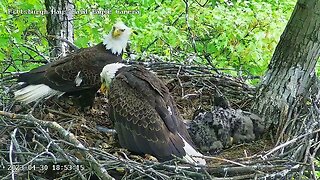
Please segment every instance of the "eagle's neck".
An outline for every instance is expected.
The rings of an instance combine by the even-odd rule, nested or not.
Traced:
[[[113,38],[110,32],[109,34],[104,36],[103,44],[105,45],[106,50],[111,50],[112,53],[116,55],[121,55],[123,51],[124,52],[127,45],[127,44],[129,37],[124,35],[118,38]]]

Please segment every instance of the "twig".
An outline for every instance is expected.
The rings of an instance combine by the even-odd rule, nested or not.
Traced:
[[[50,152],[49,149],[51,145],[53,146],[55,150],[59,152],[68,162],[68,164],[73,166],[74,168],[75,166],[75,165],[71,159],[69,157],[62,149],[62,148],[55,143],[54,140],[52,140],[49,134],[41,127],[39,127],[42,133],[47,139],[49,142],[46,148],[46,152],[54,158],[55,161],[56,158],[53,153]],[[85,180],[86,178],[82,175],[80,171],[76,171],[76,172],[80,177],[80,179]]]
[[[15,172],[13,166],[13,154],[14,144],[12,140],[10,144],[9,158],[10,164],[12,168],[11,169],[11,179],[14,180],[15,178]],[[17,128],[15,128],[11,135],[11,137],[15,137],[17,130]]]
[[[209,0],[205,0],[207,1],[202,4],[197,0],[194,1],[200,6],[203,7],[209,2]]]
[[[77,116],[72,114],[66,113],[59,111],[48,108],[46,108],[45,111],[47,110],[48,112],[63,116],[72,118],[77,119],[82,121],[86,121],[86,119],[80,116]]]
[[[179,75],[181,70],[181,65],[176,75],[176,77],[180,85],[181,89],[181,97],[184,97],[184,90],[180,77],[179,79]]]
[[[22,152],[22,150],[21,150],[16,138],[16,133],[18,129],[19,128],[15,128],[11,135],[11,142],[14,146],[14,147],[16,150],[15,154],[17,152]],[[23,157],[21,154],[18,154],[19,157],[22,162],[26,162],[25,161],[24,155]]]
[[[56,39],[66,43],[74,50],[77,50],[81,48],[78,47],[73,43],[66,39],[65,38],[53,35],[47,35],[47,38]]]
[[[52,122],[40,120],[35,118],[30,114],[26,115],[11,113],[3,111],[0,111],[0,115],[13,119],[17,119],[25,121],[31,123],[39,124],[41,126],[54,129],[60,134],[60,136],[64,138],[69,142],[82,149],[80,151],[89,163],[95,171],[100,178],[105,179],[114,179],[114,178],[110,176],[107,172],[105,168],[101,167],[101,166],[89,152],[85,150],[84,151],[85,148],[80,141],[77,140],[75,136],[71,133],[67,131],[57,123],[56,122]]]
[[[230,160],[216,157],[206,156],[200,156],[206,159],[214,159],[215,160],[228,162],[242,167],[246,167],[246,165],[240,163]]]
[[[297,141],[297,140],[309,135],[320,132],[320,129],[318,129],[312,132],[301,135],[286,142],[282,144],[281,144],[268,152],[268,153],[263,156],[265,158],[273,153],[278,150],[288,145]]]
[[[189,22],[189,7],[188,0],[183,0],[185,4],[185,19],[187,26],[188,31],[190,36],[191,36],[192,43],[192,47],[195,53],[196,55],[197,53],[195,39],[195,37],[193,33],[192,34],[192,30]]]
[[[142,54],[150,48],[154,43],[158,41],[159,38],[155,38],[152,42],[147,45],[147,47],[142,50]]]
[[[45,62],[50,62],[50,61],[47,57],[37,50],[33,49],[32,47],[28,46],[25,44],[20,44],[20,46],[24,47],[36,53],[45,60],[47,61]]]

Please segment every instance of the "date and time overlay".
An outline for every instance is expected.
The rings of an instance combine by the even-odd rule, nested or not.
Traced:
[[[45,171],[49,170],[56,171],[81,171],[85,169],[85,166],[83,165],[78,165],[60,164],[42,165],[38,165],[30,164],[28,165],[0,165],[0,171],[10,171],[14,172],[27,171]]]

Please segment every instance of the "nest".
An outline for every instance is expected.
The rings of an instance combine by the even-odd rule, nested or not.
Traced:
[[[208,166],[196,166],[189,164],[178,158],[167,162],[159,162],[152,157],[135,155],[120,147],[112,129],[112,123],[108,118],[108,104],[106,98],[101,95],[97,96],[93,108],[87,111],[81,111],[74,106],[68,97],[57,99],[52,98],[29,107],[22,106],[12,100],[12,96],[6,90],[15,82],[7,81],[0,81],[1,92],[0,130],[1,134],[0,141],[0,176],[4,179],[92,179],[118,179],[122,178],[129,179],[255,179],[300,178],[304,176],[315,178],[317,166],[313,163],[320,145],[318,141],[319,127],[319,110],[316,103],[310,105],[307,110],[295,115],[295,119],[289,121],[278,140],[267,135],[253,142],[234,145],[215,154],[208,154],[206,158]],[[171,63],[156,62],[143,64],[155,72],[165,81],[176,101],[183,117],[187,120],[192,120],[199,112],[210,111],[217,101],[217,97],[222,97],[228,100],[229,105],[235,109],[249,110],[254,95],[255,89],[240,79],[226,75],[213,68],[197,66],[187,66]]]

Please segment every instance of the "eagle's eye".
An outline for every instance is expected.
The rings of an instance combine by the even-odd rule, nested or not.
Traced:
[[[121,32],[124,32],[126,30],[124,29],[120,29]]]

